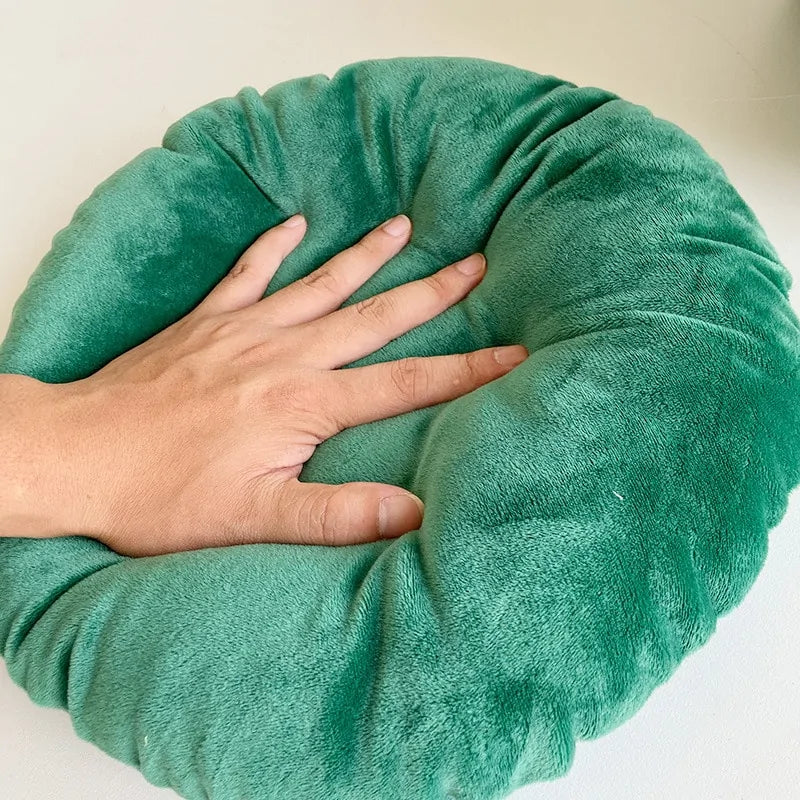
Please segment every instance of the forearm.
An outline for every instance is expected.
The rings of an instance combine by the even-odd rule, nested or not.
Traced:
[[[57,385],[43,383],[27,376],[2,374],[0,378],[0,537],[50,537],[71,533],[62,526],[68,523],[70,502],[66,485],[70,467],[60,444],[62,440],[59,431],[65,416],[64,390]]]

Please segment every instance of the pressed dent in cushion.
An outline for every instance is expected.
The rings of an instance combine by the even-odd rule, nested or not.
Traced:
[[[490,798],[567,771],[577,739],[598,736],[626,719],[742,598],[764,562],[768,530],[778,522],[800,477],[799,326],[786,298],[790,279],[754,216],[715,161],[681,129],[608,92],[480,59],[402,58],[348,64],[336,73],[289,80],[261,93],[251,87],[197,109],[168,128],[161,147],[145,151],[98,187],[59,234],[18,303],[0,357],[0,369],[58,382],[82,378],[191,310],[260,232],[300,210],[310,221],[304,241],[279,269],[269,292],[295,281],[394,213],[405,212],[415,223],[411,243],[352,296],[350,303],[417,278],[478,249],[487,254],[488,274],[464,301],[355,364],[523,342],[531,356],[512,373],[456,400],[345,431],[319,446],[300,478],[331,483],[363,479],[402,485],[427,504],[423,526],[396,540],[342,548],[262,544],[131,559],[79,535],[52,540],[0,539],[0,640],[10,674],[37,703],[68,708],[78,734],[188,798]]]

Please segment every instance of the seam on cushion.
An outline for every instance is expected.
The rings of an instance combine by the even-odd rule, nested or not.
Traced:
[[[536,159],[536,163],[528,170],[517,186],[509,195],[505,201],[499,208],[492,223],[489,227],[489,234],[486,241],[494,235],[495,227],[510,205],[528,185],[540,167],[547,153],[545,153]],[[617,95],[606,98],[585,113],[553,131],[537,142],[529,152],[529,154],[535,153],[545,145],[550,143],[574,125],[584,120],[602,108],[613,102],[621,101]],[[576,172],[598,154],[601,150],[595,152],[587,159],[578,164],[569,174]],[[570,175],[560,177],[554,184],[548,186],[538,197],[541,197]],[[564,88],[563,84],[544,94],[542,100]],[[569,89],[572,91],[582,91],[582,88]],[[519,153],[519,147],[514,151]]]
[[[201,151],[207,151],[210,144],[217,153],[223,153],[227,160],[225,163],[233,164],[238,169],[266,200],[276,208],[281,208],[258,182],[252,176],[240,161],[221,144],[217,139],[210,137],[204,137],[194,128],[193,124],[185,117],[174,124],[186,132]],[[163,148],[173,152],[188,155],[176,147],[166,144],[162,144]],[[208,160],[215,164],[214,159],[209,155],[207,155]]]
[[[400,137],[397,133],[398,129],[402,129],[405,119],[410,116],[410,110],[415,103],[422,85],[428,77],[427,73],[418,74],[412,77],[409,87],[402,97],[402,104],[391,103],[389,115],[388,136],[391,147],[391,160],[390,171],[395,177],[395,186],[399,189],[397,196],[402,206],[412,208],[418,195],[418,188],[427,170],[436,138],[436,129],[426,139],[426,150],[424,159],[420,158],[416,165],[397,158],[400,141]],[[407,185],[410,197],[405,198],[400,195]]]
[[[117,561],[110,564],[105,565],[91,572],[82,575],[60,586],[55,595],[48,595],[47,604],[37,608],[32,617],[28,618],[25,624],[14,631],[14,625],[6,641],[4,651],[4,658],[10,665],[32,630],[45,615],[60,599],[81,582],[109,568],[117,566],[121,562]]]
[[[430,600],[430,605],[434,613],[434,621],[439,637],[440,643],[445,641],[446,623],[447,619],[444,593],[435,580],[437,573],[435,566],[435,558],[431,548],[430,536],[421,536],[421,529],[417,529],[415,540],[415,553],[420,573],[423,579],[423,585]]]
[[[605,98],[592,108],[557,128],[535,143],[528,154],[533,154],[545,145],[548,144],[573,126],[579,123],[610,103],[622,100],[616,95],[612,95]],[[543,155],[524,177],[515,191],[511,193],[507,200],[501,207],[497,215],[497,220],[505,212],[508,206],[528,183],[540,166],[544,159]],[[562,84],[551,89],[536,101],[540,103],[550,99],[550,96],[564,91],[565,87],[571,93],[584,93],[587,87],[574,87]],[[520,151],[518,145],[514,152]],[[586,162],[581,162],[580,167]]]
[[[537,141],[529,153],[532,153],[578,123],[584,120],[611,102],[620,101],[628,103],[617,95],[605,90],[598,90],[604,92],[607,96],[593,107],[576,117],[561,125],[541,139]],[[547,101],[551,103],[554,109],[555,103],[551,96],[561,93],[568,92],[568,97],[582,94],[595,87],[581,87],[565,82],[551,88],[535,100],[539,105]],[[525,179],[525,183],[532,176],[531,172]]]
[[[608,332],[633,328],[646,327],[650,324],[647,319],[641,319],[636,317],[656,317],[676,320],[692,324],[719,333],[731,335],[746,342],[748,353],[761,352],[765,346],[765,342],[749,333],[730,326],[700,318],[674,312],[660,311],[650,311],[642,309],[625,312],[621,312],[621,324],[599,325],[588,330],[584,330],[576,334],[549,342],[529,352],[538,353],[548,348],[599,333]]]
[[[484,250],[495,233],[497,225],[507,209],[521,191],[525,189],[542,162],[544,156],[537,158],[536,164],[524,173],[516,187],[509,194],[506,200],[501,204],[488,224],[482,237]],[[587,118],[611,102],[622,101],[620,97],[614,95],[606,98],[592,108],[563,126],[559,127],[537,142],[527,154],[532,154],[573,125]],[[479,307],[476,316],[480,323],[482,337],[479,341],[494,341],[491,335],[491,326],[487,325],[485,319],[492,317],[489,307],[480,295],[471,295],[469,301]],[[541,102],[555,93],[562,92],[566,89],[571,92],[581,92],[586,87],[580,87],[564,82],[550,89],[537,100]],[[434,263],[439,263],[439,258],[413,237],[408,243],[430,256]],[[510,156],[503,161],[504,166],[520,151],[524,138],[514,149]],[[582,167],[602,151],[598,151],[575,167],[574,172]],[[427,167],[427,163],[418,177],[413,195],[416,196],[416,189]],[[564,176],[551,186],[546,187],[548,191],[569,176]]]
[[[573,166],[569,171],[563,174],[559,175],[556,181],[547,185],[542,193],[536,197],[536,201],[553,191],[560,190],[563,183],[589,165],[599,157],[608,152],[608,143],[604,143],[602,147],[592,153],[586,158]]]
[[[647,323],[643,321],[630,320],[628,324],[615,324],[595,327],[589,330],[585,330],[570,336],[546,343],[530,351],[530,355],[541,353],[553,347],[573,342],[583,338],[599,334],[625,330],[631,328],[643,328],[647,327]],[[685,318],[692,321],[695,318]]]
[[[680,235],[688,239],[709,243],[713,245],[723,245],[740,250],[750,256],[756,256],[772,265],[777,275],[771,276],[767,274],[761,269],[756,266],[752,267],[764,278],[781,293],[784,299],[788,300],[790,291],[793,285],[792,275],[781,261],[770,258],[762,253],[746,248],[739,244],[721,239],[715,239],[702,235],[689,232],[681,232]],[[776,279],[781,277],[781,285],[776,284]]]
[[[626,314],[635,316],[660,317],[668,319],[674,319],[694,323],[704,328],[720,331],[742,338],[750,344],[759,348],[763,345],[762,341],[750,333],[718,322],[714,322],[703,318],[674,312],[654,310],[646,310],[642,309],[628,312]]]

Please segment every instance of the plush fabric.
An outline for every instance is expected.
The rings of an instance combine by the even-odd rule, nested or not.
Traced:
[[[77,734],[187,798],[327,800],[498,798],[525,784],[561,776],[572,762],[575,740],[596,737],[625,721],[744,596],[764,562],[769,529],[777,524],[800,477],[800,331],[787,299],[790,278],[753,214],[717,164],[687,132],[614,94],[476,58],[402,58],[368,61],[275,85],[263,94],[251,87],[195,110],[168,128],[161,147],[149,148],[99,186],[56,238],[18,303],[0,357],[0,368],[57,383],[83,377],[180,317],[198,303],[260,232],[301,210],[310,221],[306,239],[280,269],[269,291],[295,281],[396,212],[408,213],[415,225],[411,244],[354,294],[349,303],[417,278],[478,249],[487,254],[488,275],[464,301],[355,364],[524,342],[531,355],[516,371],[456,400],[343,432],[320,446],[300,477],[317,481],[378,480],[406,487],[426,501],[424,525],[398,539],[342,548],[265,544],[203,550],[152,558],[126,558],[85,537],[0,541],[0,641],[10,675],[37,703],[69,709]]]

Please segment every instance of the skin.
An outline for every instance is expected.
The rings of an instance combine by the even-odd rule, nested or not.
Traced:
[[[298,476],[317,445],[344,429],[456,398],[507,373],[529,355],[522,345],[444,356],[416,357],[338,370],[430,319],[466,296],[485,275],[486,259],[477,253],[432,275],[340,309],[345,300],[409,241],[412,223],[403,214],[388,221],[302,279],[263,297],[282,260],[302,241],[308,223],[298,214],[261,235],[207,297],[186,316],[83,380],[51,385],[20,374],[0,376],[0,536],[46,537],[77,534],[93,537],[123,555],[146,556],[193,549],[260,542],[344,545],[398,536],[420,526],[424,508],[419,498],[391,484],[356,482],[334,485],[298,481]]]

